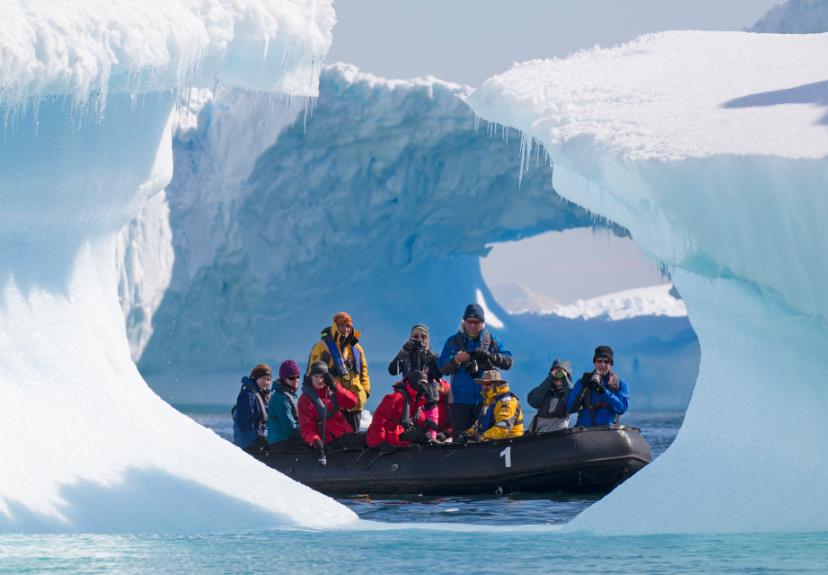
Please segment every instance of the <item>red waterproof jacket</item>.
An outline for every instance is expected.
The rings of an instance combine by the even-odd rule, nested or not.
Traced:
[[[408,407],[410,415],[414,424],[420,427],[425,427],[425,418],[421,409],[425,404],[425,400],[422,396],[418,397],[416,391],[405,381],[394,384],[394,392],[386,395],[382,400],[375,412],[367,432],[366,440],[368,447],[376,447],[384,442],[395,447],[402,447],[411,445],[410,441],[400,440],[399,435],[405,431],[403,425],[404,409],[406,403],[404,393],[408,396]]]
[[[448,381],[442,379],[439,380],[440,390],[440,398],[438,404],[438,432],[440,432],[447,436],[452,436],[452,429],[449,402],[449,397],[451,388]]]
[[[305,385],[298,402],[298,414],[300,434],[305,443],[311,445],[317,439],[321,439],[322,429],[322,419],[319,414],[314,400],[318,398],[322,402],[329,413],[334,409],[333,395],[327,387],[319,391],[311,385]],[[353,431],[341,411],[355,408],[358,403],[357,397],[337,383],[335,387],[335,394],[338,405],[337,412],[325,421],[326,444],[336,438]],[[316,397],[310,397],[312,393]]]

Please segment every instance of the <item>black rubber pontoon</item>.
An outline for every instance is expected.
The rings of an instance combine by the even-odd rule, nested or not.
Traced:
[[[386,454],[371,450],[344,450],[327,454],[327,465],[319,464],[319,453],[303,448],[264,451],[254,454],[262,462],[296,480],[324,493],[334,495],[387,494],[457,495],[466,494],[533,492],[603,493],[609,491],[652,461],[650,447],[637,428],[614,425],[588,428],[578,428],[505,440],[405,448]]]

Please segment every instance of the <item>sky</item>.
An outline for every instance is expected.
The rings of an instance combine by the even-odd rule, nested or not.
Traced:
[[[749,27],[780,0],[359,0],[335,0],[338,22],[334,30],[334,41],[326,62],[350,62],[366,72],[388,78],[408,78],[431,75],[447,81],[477,86],[487,78],[508,69],[512,63],[537,58],[563,57],[575,51],[599,45],[609,46],[628,41],[643,33],[680,29],[741,30]],[[543,302],[569,303],[614,292],[665,282],[655,263],[646,259],[630,239],[577,230],[564,233],[550,233],[518,242],[496,245],[481,264],[486,281],[498,301],[515,297],[515,283],[535,292]]]
[[[326,62],[348,62],[367,72],[389,78],[407,78],[430,75],[449,81],[477,86],[488,77],[507,70],[513,62],[536,58],[563,57],[574,51],[596,45],[608,46],[628,41],[643,33],[674,29],[739,30],[749,27],[779,0],[428,0],[335,0],[338,23],[334,29],[334,41]]]

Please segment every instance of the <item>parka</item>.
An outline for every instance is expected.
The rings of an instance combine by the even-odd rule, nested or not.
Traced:
[[[371,385],[365,353],[359,342],[361,331],[355,330],[346,338],[337,329],[333,323],[322,331],[320,339],[311,350],[308,362],[308,370],[315,361],[321,361],[327,364],[331,374],[342,387],[354,394],[357,399],[357,404],[351,408],[343,408],[347,411],[359,411],[363,409],[370,395]],[[335,354],[338,354],[341,361],[337,362],[329,346],[333,346]]]

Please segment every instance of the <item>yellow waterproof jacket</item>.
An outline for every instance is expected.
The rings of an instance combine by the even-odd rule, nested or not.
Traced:
[[[351,336],[346,339],[337,330],[334,323],[322,331],[320,340],[315,344],[311,350],[308,363],[308,372],[312,363],[316,361],[321,361],[325,362],[337,382],[357,396],[358,402],[357,407],[348,411],[358,411],[363,409],[370,394],[370,381],[365,353],[358,341],[362,332],[354,330]],[[343,364],[340,369],[346,373],[338,376],[334,357],[331,353],[327,341],[332,342],[339,354]]]
[[[504,382],[493,386],[487,393],[481,392],[484,400],[480,415],[474,427],[475,436],[482,440],[499,439],[521,437],[524,431],[522,411],[519,400],[510,390],[508,383]]]

